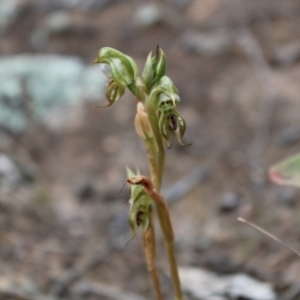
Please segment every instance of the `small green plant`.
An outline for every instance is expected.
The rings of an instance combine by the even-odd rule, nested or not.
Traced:
[[[300,187],[300,153],[298,153],[283,160],[275,164],[271,167],[269,171],[269,175],[272,181],[280,185],[286,185],[291,186]]]
[[[186,126],[184,119],[177,110],[176,106],[180,100],[178,90],[169,77],[165,75],[166,71],[166,57],[161,48],[157,47],[155,55],[151,52],[147,58],[141,77],[138,77],[138,66],[132,58],[112,48],[104,47],[99,50],[95,63],[100,64],[103,71],[110,80],[106,94],[109,107],[123,96],[126,88],[130,90],[137,100],[137,111],[134,122],[138,136],[143,139],[146,149],[151,179],[139,174],[135,174],[127,168],[127,181],[131,186],[129,221],[133,231],[133,236],[141,228],[148,269],[151,276],[157,300],[163,300],[158,272],[155,263],[155,235],[153,223],[153,207],[155,205],[165,244],[176,300],[184,300],[179,278],[174,247],[174,236],[168,208],[165,200],[160,193],[164,169],[165,153],[164,140],[169,149],[172,145],[172,134],[180,144],[185,145],[182,141]]]

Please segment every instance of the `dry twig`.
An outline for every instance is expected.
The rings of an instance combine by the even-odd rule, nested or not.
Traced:
[[[255,229],[264,234],[270,238],[274,240],[283,246],[287,248],[292,252],[298,256],[300,257],[300,252],[298,251],[294,248],[288,245],[284,242],[272,234],[268,232],[260,227],[240,217],[239,216],[238,221],[239,221],[248,225]]]

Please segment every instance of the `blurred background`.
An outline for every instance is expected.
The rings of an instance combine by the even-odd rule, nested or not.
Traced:
[[[270,165],[299,150],[300,136],[300,2],[296,0],[175,0],[153,1],[131,0],[0,0],[0,299],[153,299],[151,284],[144,259],[142,240],[138,236],[126,246],[131,236],[127,218],[129,192],[126,186],[122,189],[125,179],[125,166],[138,167],[144,175],[148,173],[143,144],[136,136],[133,123],[136,108],[133,97],[129,93],[111,108],[99,109],[94,106],[107,104],[103,96],[107,82],[98,67],[91,64],[101,46],[113,47],[133,57],[141,70],[149,52],[159,44],[166,54],[168,62],[167,72],[179,89],[181,98],[179,110],[187,122],[185,142],[193,142],[193,146],[181,147],[175,143],[167,153],[164,193],[169,203],[176,236],[176,246],[179,266],[190,266],[213,272],[224,278],[229,274],[245,273],[253,278],[270,283],[280,299],[299,299],[300,260],[285,248],[236,220],[238,216],[251,220],[299,249],[300,219],[299,191],[292,188],[278,187],[268,181],[267,172]],[[171,285],[168,276],[168,268],[161,237],[158,232],[158,266],[166,299],[172,299]],[[203,299],[190,290],[187,283],[185,290],[191,299]],[[234,299],[276,299],[260,296],[240,296]],[[224,294],[224,298],[204,298],[209,299],[233,299]]]

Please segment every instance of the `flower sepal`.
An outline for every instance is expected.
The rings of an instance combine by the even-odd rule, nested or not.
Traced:
[[[185,132],[186,127],[186,123],[184,119],[179,112],[175,109],[170,109],[172,110],[160,111],[158,115],[159,123],[159,129],[161,134],[166,141],[168,149],[169,148],[170,149],[172,145],[172,134],[174,135],[178,143],[183,146],[188,146],[192,144],[193,143],[185,144],[183,143],[182,139]]]
[[[167,111],[172,109],[175,108],[180,99],[179,95],[178,90],[173,83],[171,79],[167,76],[163,76],[154,88],[152,88],[150,95],[150,100],[153,107],[155,109],[159,111]]]
[[[103,69],[103,64],[109,65],[110,72],[104,72],[108,77],[114,81],[120,86],[126,87],[132,84],[135,80],[137,76],[138,72],[138,68],[135,62],[131,57],[126,55],[119,51],[109,47],[104,47],[99,50],[96,60],[95,59],[94,63],[99,63]]]
[[[152,56],[152,50],[150,53],[147,58],[144,69],[142,74],[142,78],[145,83],[149,89],[149,90],[160,80],[163,75],[164,77],[166,70],[166,57],[162,49],[158,46],[157,47],[155,56]]]

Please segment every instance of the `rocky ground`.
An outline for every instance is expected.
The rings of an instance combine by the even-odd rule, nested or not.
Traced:
[[[300,1],[195,0],[175,1],[126,1],[10,0],[0,2],[0,98],[0,298],[6,299],[154,299],[146,268],[141,240],[137,237],[125,247],[131,235],[127,221],[128,189],[124,187],[125,173],[124,166],[139,167],[142,173],[148,174],[144,148],[134,131],[135,102],[129,93],[115,105],[107,109],[96,109],[94,103],[104,104],[103,91],[105,82],[98,69],[89,66],[102,46],[114,47],[134,58],[141,68],[149,52],[159,44],[167,55],[169,75],[179,89],[181,98],[179,109],[187,123],[185,141],[194,143],[189,147],[174,146],[167,153],[164,193],[169,201],[175,231],[178,261],[184,273],[188,267],[211,271],[207,276],[207,291],[216,280],[226,282],[240,272],[258,280],[268,282],[281,300],[299,299],[300,259],[288,250],[250,227],[237,221],[239,215],[257,224],[299,249],[299,190],[279,187],[269,181],[267,171],[273,163],[299,150],[300,134],[300,84]],[[166,299],[172,299],[166,259],[160,235],[158,233],[158,263]],[[215,298],[194,292],[185,287],[192,299],[275,299],[273,292],[266,298],[260,295],[225,295]]]

